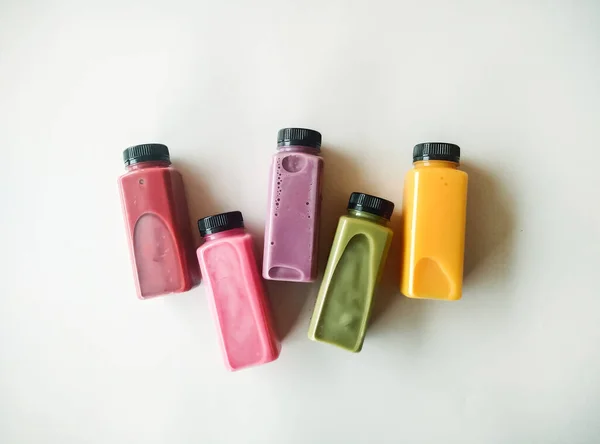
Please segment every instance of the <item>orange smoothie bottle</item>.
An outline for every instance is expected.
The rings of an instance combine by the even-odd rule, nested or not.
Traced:
[[[468,175],[459,169],[460,147],[450,143],[423,143],[415,146],[413,152],[413,169],[406,174],[404,190],[403,208],[401,286],[401,292],[408,297],[414,298],[448,300],[457,300],[461,298],[462,291]]]

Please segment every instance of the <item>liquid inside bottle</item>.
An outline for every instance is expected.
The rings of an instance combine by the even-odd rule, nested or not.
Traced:
[[[182,176],[171,164],[168,148],[160,144],[146,144],[128,148],[123,152],[127,172],[119,178],[119,184],[137,293],[141,299],[172,293],[182,292],[190,289],[199,281],[199,271],[194,252],[194,246]]]
[[[254,253],[252,238],[243,228],[243,219],[240,212],[229,212],[201,219],[198,223],[201,235],[206,240],[197,252],[198,259],[207,288],[207,293],[215,318],[222,351],[227,368],[232,371],[273,361],[279,356],[279,343],[273,327],[269,307],[260,276]]]
[[[315,281],[317,273],[317,259],[321,196],[321,188],[323,161],[319,155],[321,139],[321,135],[315,131],[296,128],[288,128],[280,131],[278,152],[273,158],[269,191],[269,199],[263,259],[263,275],[264,279],[303,282]]]
[[[408,297],[425,299],[454,300],[460,299],[462,294],[468,175],[459,169],[460,149],[457,145],[442,143],[427,143],[417,145],[414,150],[414,167],[406,174],[403,204],[403,246],[401,272],[401,292]]]
[[[384,199],[362,193],[353,193],[349,199],[348,214],[340,219],[329,257],[323,280],[321,284],[309,330],[309,339],[329,343],[353,352],[359,352],[363,344],[374,300],[374,293],[385,263],[393,234],[387,223],[393,212],[394,204]]]

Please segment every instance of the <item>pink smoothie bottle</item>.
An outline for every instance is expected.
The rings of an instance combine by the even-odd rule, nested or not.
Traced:
[[[273,361],[279,356],[280,345],[273,328],[268,303],[259,273],[251,236],[244,229],[242,213],[235,211],[202,218],[198,222],[199,231],[205,242],[197,251],[198,260],[219,332],[221,346],[227,368],[232,371]]]
[[[192,288],[199,281],[199,272],[194,252],[194,245],[182,177],[171,165],[168,147],[161,144],[144,144],[127,148],[123,153],[124,160],[127,172],[118,179],[138,298],[143,299],[166,294],[183,292]]]
[[[263,264],[263,275],[264,279],[300,282],[313,282],[317,276],[317,259],[323,161],[320,156],[321,134],[314,130],[299,128],[285,128],[278,132],[278,151],[273,157],[269,190],[268,214],[266,225]]]

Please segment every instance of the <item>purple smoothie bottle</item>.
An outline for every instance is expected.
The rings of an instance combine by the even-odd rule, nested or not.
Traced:
[[[302,282],[313,282],[317,276],[317,256],[320,213],[323,160],[320,156],[321,134],[314,130],[299,128],[284,128],[278,132],[278,152],[273,156],[269,189],[268,215],[266,224],[263,267],[263,278],[271,280]]]

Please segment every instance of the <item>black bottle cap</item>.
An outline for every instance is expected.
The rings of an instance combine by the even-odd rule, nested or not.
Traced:
[[[415,146],[413,150],[413,162],[427,160],[444,160],[459,163],[460,159],[460,147],[457,145],[449,143],[437,142],[431,142],[429,143],[422,143]]]
[[[201,237],[228,230],[239,228],[243,228],[244,226],[242,214],[240,211],[232,211],[202,218],[198,220],[198,226]]]
[[[348,204],[347,209],[350,210],[364,211],[384,218],[389,220],[393,212],[395,206],[393,202],[385,199],[363,193],[355,192],[351,194]]]
[[[124,150],[123,155],[125,166],[137,163],[149,161],[161,161],[170,162],[170,158],[169,151],[166,145],[155,143],[148,144],[143,144],[130,147]]]
[[[322,138],[321,134],[317,131],[309,129],[299,128],[285,128],[278,131],[278,147],[285,146],[294,146],[292,145],[312,147],[320,150]]]

